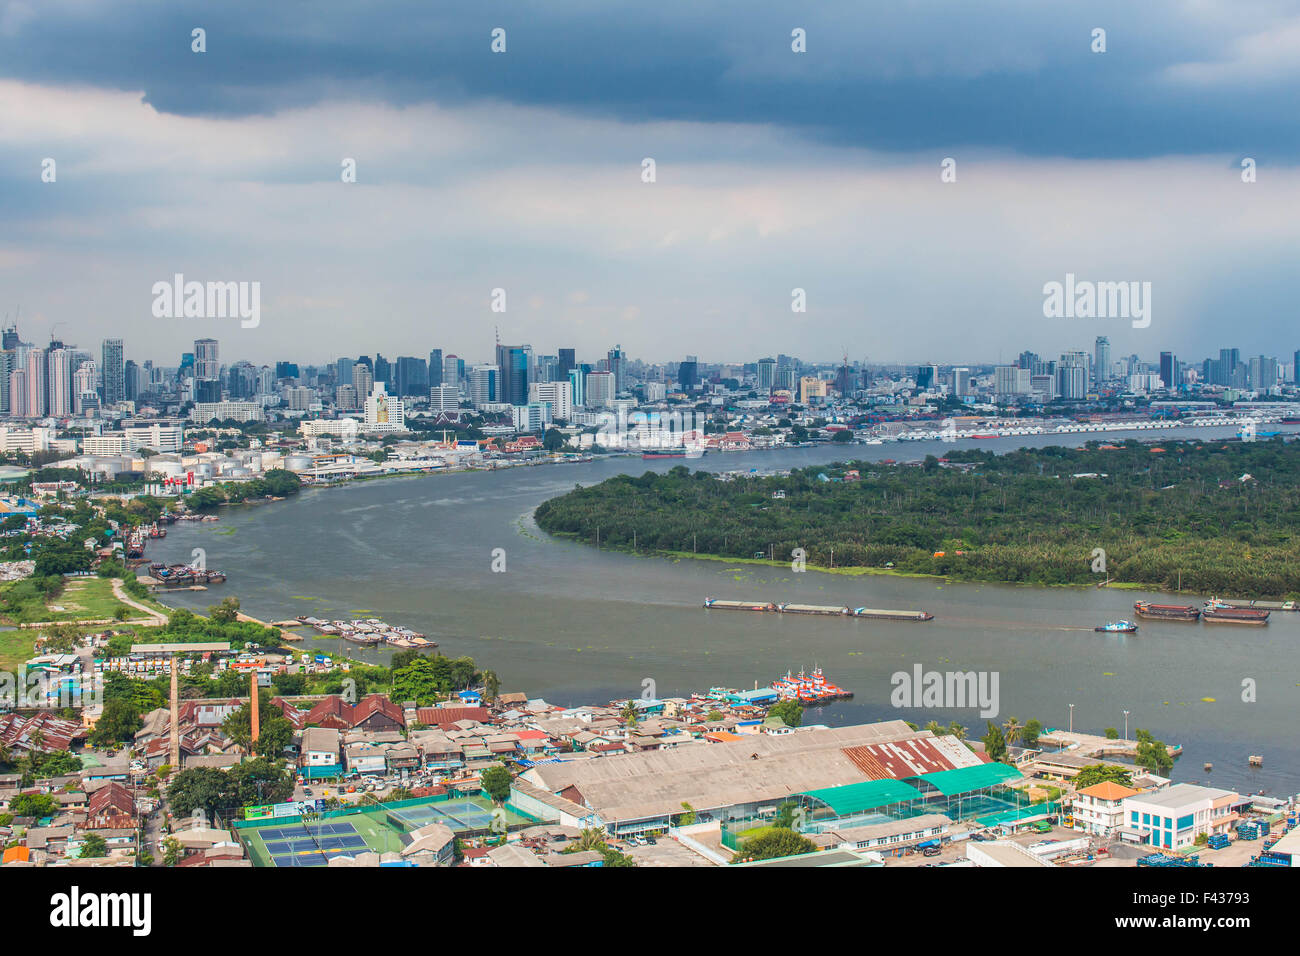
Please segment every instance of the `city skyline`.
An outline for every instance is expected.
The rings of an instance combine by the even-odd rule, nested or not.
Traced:
[[[1298,136],[1286,117],[1300,22],[1281,4],[1201,4],[1170,34],[1167,2],[1132,9],[1108,3],[1083,16],[996,2],[974,13],[955,3],[918,25],[905,10],[866,14],[845,4],[799,14],[808,52],[794,53],[786,18],[752,10],[743,24],[715,11],[663,18],[633,11],[616,28],[557,10],[499,8],[510,44],[493,54],[489,29],[410,3],[393,20],[326,5],[316,14],[348,38],[328,57],[288,13],[260,11],[251,31],[247,6],[150,11],[158,20],[143,32],[135,17],[55,2],[38,18],[21,3],[5,3],[0,20],[0,170],[8,230],[0,243],[1,313],[20,314],[32,337],[89,341],[110,333],[176,355],[195,337],[231,338],[233,352],[268,362],[309,340],[352,352],[380,328],[394,353],[423,354],[432,339],[446,351],[474,355],[498,324],[517,342],[567,342],[590,356],[619,341],[630,355],[726,354],[740,331],[774,351],[897,362],[970,361],[937,346],[978,339],[987,362],[1029,348],[1047,354],[1106,333],[1116,351],[1213,353],[1230,327],[1244,352],[1266,351],[1295,324],[1290,262],[1300,253]],[[154,319],[151,288],[181,273],[201,281],[261,283],[261,322],[249,329],[233,319]],[[1064,277],[1151,284],[1151,326],[1139,329],[1120,319],[1045,319],[1043,287]],[[127,55],[77,60],[53,53],[95,34]],[[597,53],[576,89],[564,66],[574,52]],[[207,23],[206,51],[190,50],[196,16]],[[1106,52],[1093,51],[1094,18],[1109,30]],[[627,62],[647,31],[665,42]],[[310,83],[287,64],[311,60]],[[506,290],[505,312],[492,311],[495,289]],[[806,312],[791,311],[795,290],[803,290]],[[1013,91],[1019,110],[1000,109]]]

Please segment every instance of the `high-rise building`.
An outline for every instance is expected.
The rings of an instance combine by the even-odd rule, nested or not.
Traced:
[[[936,365],[923,365],[918,367],[915,379],[917,390],[927,390],[933,388],[938,379],[938,370]]]
[[[686,360],[678,365],[678,382],[683,391],[691,391],[699,387],[699,380],[698,363],[694,357],[688,356]]]
[[[428,390],[428,370],[427,361],[423,358],[404,356],[399,356],[395,364],[395,394],[399,397],[405,397],[413,395],[423,396]]]
[[[586,407],[586,395],[585,386],[586,372],[581,368],[571,368],[568,374],[573,405],[580,407]]]
[[[769,392],[776,386],[776,372],[777,364],[775,359],[768,358],[758,360],[756,374],[756,385],[759,392]]]
[[[1167,351],[1161,351],[1160,356],[1159,374],[1165,388],[1172,391],[1177,389],[1179,383],[1178,364],[1174,353]]]
[[[25,381],[26,396],[25,403],[25,413],[27,417],[44,417],[48,412],[47,377],[48,373],[46,350],[34,348],[28,351],[26,356]]]
[[[375,380],[371,368],[359,361],[353,365],[352,374],[352,384],[359,402],[371,394]]]
[[[498,401],[499,385],[498,376],[500,371],[496,365],[474,365],[469,375],[469,399],[475,408]]]
[[[576,354],[575,349],[569,348],[560,348],[558,351],[558,361],[559,365],[556,377],[556,381],[569,381],[569,374],[576,366]]]
[[[444,384],[444,361],[442,349],[432,349],[429,354],[428,363],[428,383],[430,388],[434,388]]]
[[[98,371],[94,361],[83,361],[73,374],[73,410],[75,415],[81,415],[98,406],[99,402],[97,390]]]
[[[967,367],[958,367],[953,369],[953,392],[956,397],[963,397],[973,394],[971,370]]]
[[[388,395],[383,381],[376,381],[370,394],[365,401],[364,431],[372,433],[389,433],[405,431],[404,418],[404,404],[400,397]]]
[[[1085,352],[1074,351],[1063,354],[1056,370],[1057,384],[1057,391],[1061,398],[1069,400],[1078,400],[1086,397],[1089,381],[1087,365],[1089,357]]]
[[[16,356],[13,351],[5,350],[0,352],[0,414],[10,414],[9,393],[10,389],[10,378],[16,366]]]
[[[528,387],[530,383],[531,359],[531,346],[509,346],[497,345],[496,350],[497,366],[499,370],[499,380],[496,400],[513,405],[527,405]]]
[[[138,401],[143,391],[140,367],[132,360],[126,360],[123,364],[123,393],[126,401]]]
[[[72,352],[65,347],[51,348],[47,353],[47,379],[48,391],[47,406],[50,415],[57,417],[67,417],[73,414]]]
[[[194,377],[196,381],[220,381],[219,349],[217,340],[207,338],[196,340],[194,344]]]
[[[1024,395],[1031,393],[1032,381],[1032,371],[1018,366],[997,366],[994,370],[994,394],[1001,397]]]
[[[530,404],[536,403],[549,404],[551,411],[551,419],[569,420],[572,414],[572,388],[569,382],[553,382],[549,381],[533,383],[530,387]]]
[[[1110,379],[1111,371],[1111,346],[1107,336],[1098,336],[1095,341],[1094,372],[1094,383],[1098,388]]]
[[[123,340],[119,338],[103,339],[101,350],[101,366],[103,381],[103,404],[109,406],[127,400],[123,353]]]
[[[442,384],[458,388],[462,380],[460,359],[454,354],[449,354],[443,360]]]
[[[8,412],[12,418],[24,418],[29,417],[28,402],[30,395],[27,386],[27,373],[25,368],[15,368],[10,372],[9,381]]]
[[[391,363],[377,351],[375,358],[373,367],[374,381],[388,383],[391,379]]]
[[[352,385],[352,371],[355,360],[345,357],[337,360],[335,364],[335,370],[336,386],[348,385]]]
[[[0,337],[0,347],[5,351],[14,351],[20,343],[20,339],[15,326],[11,326],[3,330],[3,333]]]
[[[627,364],[626,357],[622,350],[621,345],[617,345],[608,351],[607,355],[609,371],[614,375],[615,394],[625,392],[629,385],[627,378]]]
[[[458,388],[448,385],[431,386],[429,400],[429,408],[431,412],[457,411],[459,407]]]
[[[611,406],[616,396],[615,377],[613,371],[592,371],[586,375],[584,391],[584,405],[589,408],[602,408]]]

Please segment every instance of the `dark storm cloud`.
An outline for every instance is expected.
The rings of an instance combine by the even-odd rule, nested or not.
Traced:
[[[140,90],[158,111],[187,115],[262,115],[341,97],[373,98],[398,105],[492,99],[630,121],[684,120],[773,124],[835,144],[901,151],[959,146],[989,147],[1030,155],[1098,158],[1243,151],[1289,163],[1300,154],[1300,127],[1292,121],[1297,50],[1262,41],[1300,12],[1296,3],[1252,2],[1186,4],[1165,0],[1082,4],[995,0],[894,4],[828,1],[814,5],[663,0],[654,3],[578,2],[369,3],[279,2],[89,4],[67,0],[6,3],[0,16],[0,75],[23,81]],[[489,53],[489,32],[498,25],[507,29],[508,54]],[[190,53],[190,30],[197,25],[207,29],[207,54]],[[807,29],[808,54],[790,53],[790,29]],[[1107,29],[1107,53],[1090,52],[1092,28]]]

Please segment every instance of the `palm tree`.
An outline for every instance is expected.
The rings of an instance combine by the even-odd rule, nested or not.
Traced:
[[[1024,729],[1016,717],[1011,716],[1003,726],[1006,742],[1008,746],[1016,745],[1019,741],[1022,735]]]
[[[931,720],[926,724],[925,729],[934,735],[939,736],[945,734],[942,725],[936,720]]]
[[[486,670],[482,672],[482,679],[487,700],[491,702],[498,696],[500,688],[500,680],[497,674],[491,670]]]
[[[606,833],[603,827],[596,827],[592,828],[583,828],[576,844],[580,851],[598,850],[606,844]]]
[[[968,733],[967,728],[954,721],[949,724],[948,733],[956,738],[960,741],[965,741]]]

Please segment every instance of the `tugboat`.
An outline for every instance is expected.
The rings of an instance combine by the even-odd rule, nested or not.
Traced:
[[[1098,626],[1093,629],[1097,632],[1116,633],[1135,633],[1138,629],[1138,625],[1125,619],[1117,622],[1112,622],[1102,626]]]
[[[1213,597],[1204,604],[1202,615],[1206,622],[1215,623],[1230,623],[1260,626],[1267,624],[1271,611],[1237,607]]]

